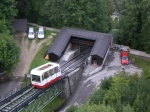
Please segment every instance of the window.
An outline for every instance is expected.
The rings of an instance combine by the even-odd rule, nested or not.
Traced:
[[[34,75],[32,73],[32,81],[39,82],[40,82],[40,76]]]
[[[53,69],[49,70],[50,77],[51,76],[53,75]]]
[[[44,79],[47,79],[49,76],[47,72],[45,72],[43,76],[44,76]]]
[[[58,73],[58,67],[55,67],[55,73]]]

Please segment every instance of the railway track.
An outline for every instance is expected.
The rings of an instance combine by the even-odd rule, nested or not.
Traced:
[[[11,99],[8,100],[10,101],[5,101],[4,104],[0,105],[0,112],[16,112],[23,108],[23,107],[27,105],[35,99],[35,98],[32,97],[42,94],[42,89],[37,89],[33,87],[29,87],[29,88],[25,90],[16,96],[11,98]],[[66,63],[61,66],[62,71],[62,75],[66,73],[70,72],[76,69],[77,68],[78,68],[85,63],[85,59],[89,56],[90,50],[88,50],[79,55],[77,57],[70,61]],[[4,99],[7,100],[9,99]]]
[[[70,72],[74,70],[78,67],[79,67],[83,64],[84,64],[87,57],[88,57],[89,53],[85,54],[87,55],[83,55],[80,59],[76,60],[74,60],[74,63],[70,63],[66,68],[62,69],[62,74],[65,74],[63,73],[67,72],[65,73]]]
[[[68,69],[72,69],[70,68],[77,64],[79,64],[79,62],[84,61],[85,61],[85,60],[89,55],[91,50],[89,49],[90,50],[86,50],[86,51],[82,53],[78,56],[72,60],[62,65],[61,68],[62,72],[63,72]]]
[[[31,87],[25,91],[21,94],[13,98],[8,102],[0,106],[0,112],[12,112],[17,108],[14,108],[22,104],[22,102],[24,102],[28,100],[30,98],[35,95],[35,93],[39,92],[40,90],[41,89],[36,89],[33,87]]]

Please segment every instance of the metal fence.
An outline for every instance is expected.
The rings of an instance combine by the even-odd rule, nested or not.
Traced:
[[[56,83],[52,85],[48,88],[44,89],[39,93],[38,93],[35,95],[30,99],[28,99],[32,102],[28,103],[29,101],[28,102],[24,101],[22,105],[21,103],[22,106],[25,105],[27,106],[21,109],[23,110],[19,110],[22,112],[31,112],[35,111],[33,112],[38,112],[43,109],[46,105],[52,101],[59,95],[63,93],[63,86],[62,81],[64,80],[61,80]],[[16,112],[19,108],[19,106],[17,110],[16,108]]]
[[[3,103],[7,101],[8,99],[8,101],[15,97],[19,94],[26,90],[31,86],[30,82],[28,80],[29,83],[24,83],[20,85],[15,88],[12,89],[6,93],[0,96],[0,106],[1,104],[2,103]],[[29,79],[25,78],[25,82],[26,81]]]

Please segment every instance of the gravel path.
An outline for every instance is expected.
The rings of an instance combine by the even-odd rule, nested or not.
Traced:
[[[25,75],[28,71],[30,67],[32,61],[37,53],[41,47],[42,44],[45,43],[47,44],[51,40],[52,36],[50,34],[50,36],[46,38],[41,40],[38,42],[36,42],[37,38],[36,38],[32,40],[30,40],[26,37],[16,37],[16,40],[19,46],[20,46],[21,52],[20,57],[19,61],[20,60],[18,64],[13,71],[13,76],[22,77],[24,77],[24,73]]]

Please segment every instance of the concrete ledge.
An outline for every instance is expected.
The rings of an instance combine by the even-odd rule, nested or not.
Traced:
[[[96,69],[89,73],[89,76],[93,75],[100,71],[101,71],[102,67],[101,65],[100,67],[96,68]]]

